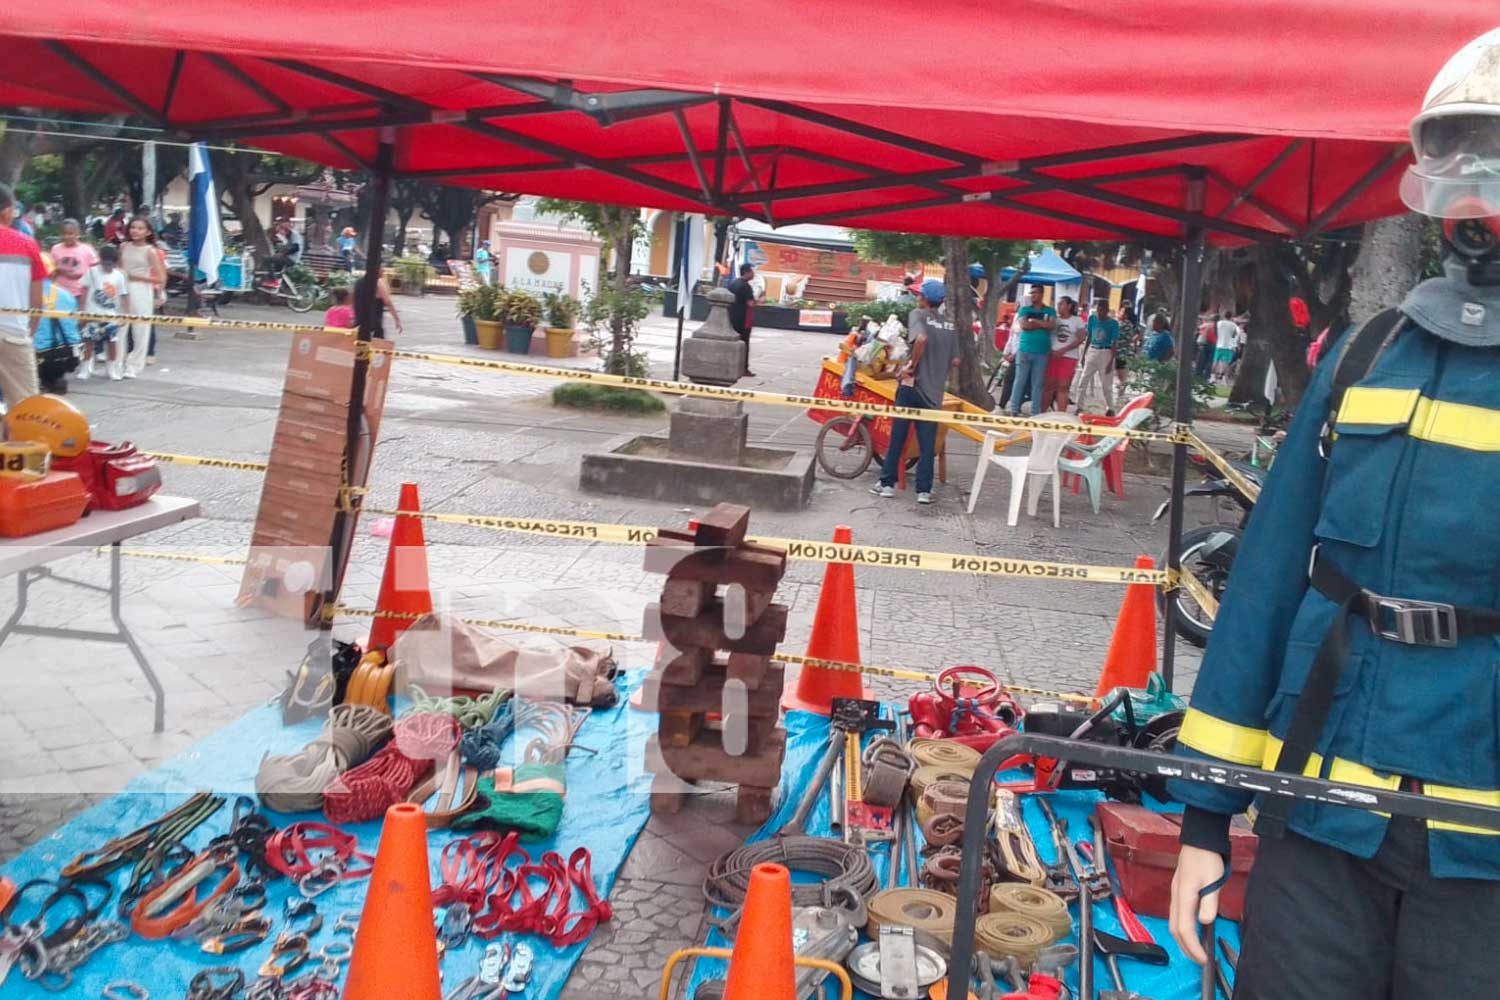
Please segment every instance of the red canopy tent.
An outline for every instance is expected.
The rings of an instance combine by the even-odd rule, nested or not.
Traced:
[[[1396,191],[1410,120],[1436,70],[1463,44],[1496,25],[1493,0],[1218,0],[1038,0],[1021,8],[944,0],[921,9],[891,0],[806,0],[791,6],[759,0],[664,0],[629,6],[560,0],[533,7],[381,0],[350,5],[288,0],[200,0],[175,4],[77,0],[63,14],[39,4],[11,3],[0,16],[0,105],[138,114],[168,130],[202,138],[241,139],[311,160],[375,173],[374,218],[383,217],[389,177],[400,174],[492,189],[760,218],[773,224],[818,222],[958,235],[1187,241],[1179,316],[1196,313],[1202,243],[1307,237],[1401,211]],[[1178,567],[1186,449],[1175,448],[1170,566]],[[1177,420],[1185,423],[1190,351],[1180,362]],[[368,265],[380,264],[379,227],[372,227]],[[364,363],[355,365],[353,398],[363,396]],[[350,445],[358,438],[358,407],[351,407]],[[1163,666],[1170,685],[1173,643],[1167,642]]]
[[[1494,25],[1494,7],[1478,0],[1436,0],[1415,6],[1383,0],[1226,0],[1206,10],[1199,0],[1058,0],[1005,9],[949,2],[923,10],[892,2],[659,2],[628,7],[563,0],[535,8],[381,0],[350,6],[287,0],[136,5],[83,0],[62,15],[41,5],[12,4],[0,17],[0,104],[135,114],[197,138],[241,139],[339,167],[376,167],[382,127],[394,127],[394,172],[489,188],[756,217],[778,224],[813,222],[957,234],[1059,238],[1181,238],[1185,227],[1201,226],[1219,241],[1304,236],[1398,211],[1395,189],[1409,119],[1436,68],[1462,43]],[[1194,178],[1206,182],[1199,205],[1190,189]]]

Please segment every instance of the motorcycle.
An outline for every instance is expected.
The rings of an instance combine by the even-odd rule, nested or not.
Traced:
[[[1207,497],[1218,503],[1227,498],[1239,509],[1238,525],[1210,524],[1184,530],[1182,538],[1180,564],[1202,582],[1216,600],[1220,600],[1226,587],[1240,540],[1254,506],[1254,501],[1246,497],[1214,466],[1203,462],[1206,467],[1203,481],[1185,490],[1184,498]],[[1176,629],[1179,635],[1194,646],[1205,647],[1213,625],[1213,619],[1183,587],[1170,592],[1159,591],[1157,595],[1159,609],[1164,613],[1169,596],[1177,602]],[[1257,487],[1263,486],[1267,470],[1241,461],[1230,460],[1235,469]],[[1171,509],[1171,499],[1160,505],[1153,516],[1152,523],[1159,522]],[[1168,565],[1165,551],[1157,561],[1157,569],[1164,569]]]

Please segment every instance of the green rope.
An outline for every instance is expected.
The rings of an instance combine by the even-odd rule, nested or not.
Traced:
[[[409,696],[413,702],[412,712],[435,713],[451,716],[456,719],[465,730],[475,729],[488,724],[499,707],[513,695],[511,691],[501,688],[480,697],[460,696],[438,697],[429,696],[417,683],[409,686]]]

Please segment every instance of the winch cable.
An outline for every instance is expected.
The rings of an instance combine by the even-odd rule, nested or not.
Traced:
[[[751,871],[759,864],[779,864],[794,872],[811,873],[822,877],[818,883],[792,884],[792,906],[838,906],[834,897],[851,896],[863,901],[878,889],[877,879],[868,854],[862,847],[824,838],[805,836],[778,836],[737,847],[712,862],[704,881],[704,894],[711,905],[739,911],[748,893]]]
[[[255,782],[256,793],[265,807],[279,813],[315,812],[323,806],[323,792],[337,776],[365,762],[393,733],[393,722],[389,716],[372,707],[354,704],[343,704],[333,708],[319,736],[297,754],[268,756],[262,760]]]

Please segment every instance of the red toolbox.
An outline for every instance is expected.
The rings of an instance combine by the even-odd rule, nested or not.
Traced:
[[[30,480],[0,478],[0,536],[13,538],[41,533],[74,524],[83,515],[89,503],[89,495],[79,476],[71,472],[51,472],[42,479]]]
[[[1119,877],[1126,900],[1138,914],[1162,918],[1170,916],[1171,884],[1178,858],[1181,815],[1154,812],[1141,806],[1102,801],[1097,807],[1111,860]],[[1258,839],[1241,818],[1236,816],[1230,829],[1232,875],[1220,894],[1219,915],[1237,921],[1242,917],[1246,884],[1255,858]]]

